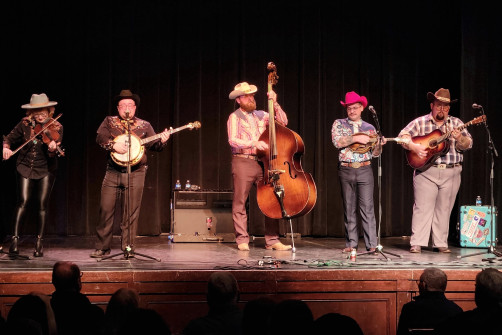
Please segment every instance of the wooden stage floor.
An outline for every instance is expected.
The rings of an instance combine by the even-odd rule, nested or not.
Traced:
[[[272,251],[264,249],[264,239],[256,236],[250,244],[250,251],[238,251],[235,243],[215,242],[171,242],[167,235],[162,236],[141,236],[136,239],[136,252],[158,259],[161,262],[138,256],[134,258],[126,259],[121,255],[100,262],[88,256],[94,249],[94,238],[89,236],[51,237],[44,238],[44,257],[38,258],[33,257],[34,238],[26,236],[19,240],[20,255],[30,256],[30,260],[12,260],[5,254],[0,254],[0,272],[11,271],[30,271],[51,270],[55,261],[64,260],[75,262],[83,271],[107,271],[154,270],[216,270],[221,269],[242,270],[270,268],[271,260],[279,265],[272,267],[277,270],[317,270],[338,268],[383,269],[414,269],[435,266],[445,269],[466,269],[502,266],[502,262],[492,254],[472,255],[487,250],[482,248],[464,248],[451,246],[452,254],[435,253],[431,248],[423,248],[421,254],[409,254],[409,237],[390,237],[381,239],[383,254],[360,255],[365,251],[361,246],[355,262],[347,260],[347,254],[342,254],[341,250],[344,246],[344,240],[340,238],[321,238],[303,237],[295,239],[296,252],[284,251]],[[111,254],[120,253],[120,243],[118,237],[114,237]],[[4,243],[4,251],[8,253],[9,241]],[[291,244],[289,239],[281,238],[281,242]],[[358,245],[364,246],[362,239]],[[457,258],[469,255],[473,256]]]
[[[395,334],[401,308],[417,294],[416,281],[424,268],[434,266],[443,269],[448,275],[447,296],[466,310],[474,308],[474,281],[476,274],[484,268],[491,267],[502,269],[502,259],[490,254],[483,254],[462,258],[457,257],[483,252],[488,249],[470,249],[451,246],[452,254],[441,254],[425,248],[421,254],[409,254],[409,237],[381,238],[382,251],[387,255],[388,259],[377,253],[373,255],[357,255],[356,262],[351,262],[340,250],[345,246],[342,238],[321,238],[303,237],[295,240],[296,253],[264,250],[264,238],[255,238],[248,252],[238,251],[234,243],[209,242],[173,243],[167,236],[149,237],[138,237],[136,244],[136,252],[155,258],[161,261],[139,256],[125,260],[122,254],[100,262],[88,256],[94,249],[94,237],[47,237],[44,241],[44,257],[26,260],[10,260],[7,254],[0,254],[0,313],[5,316],[19,296],[34,291],[51,294],[54,288],[51,283],[52,266],[57,261],[63,260],[75,262],[82,271],[83,292],[94,303],[105,309],[110,296],[120,287],[134,288],[140,293],[140,306],[154,309],[162,315],[170,326],[173,334],[179,334],[189,320],[207,313],[205,298],[207,278],[214,271],[231,271],[239,281],[241,307],[248,301],[263,296],[268,296],[278,301],[286,299],[301,299],[309,305],[315,318],[329,312],[336,312],[351,316],[359,323],[365,334]],[[32,255],[35,238],[26,236],[20,239],[20,254]],[[112,254],[119,252],[119,239],[114,237]],[[7,252],[9,245],[7,241],[3,246]]]

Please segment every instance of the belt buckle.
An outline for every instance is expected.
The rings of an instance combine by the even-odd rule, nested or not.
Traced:
[[[359,162],[352,162],[354,163],[350,163],[350,166],[353,168],[357,169],[361,167],[361,163]]]
[[[437,167],[439,169],[446,169],[446,164],[438,164]]]

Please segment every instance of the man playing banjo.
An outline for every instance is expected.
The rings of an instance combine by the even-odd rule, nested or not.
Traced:
[[[134,241],[136,234],[142,196],[147,168],[147,156],[143,154],[143,146],[139,144],[139,139],[155,136],[155,132],[149,122],[135,117],[136,108],[140,106],[140,99],[138,95],[134,94],[129,90],[122,90],[119,95],[113,100],[117,104],[118,116],[107,116],[101,124],[97,132],[97,143],[109,153],[106,173],[102,184],[100,208],[100,222],[96,228],[97,236],[96,249],[89,257],[100,258],[110,253],[111,247],[116,202],[120,199],[123,190],[129,188],[129,201],[128,206],[129,218],[122,216],[121,225],[121,248],[131,258],[134,254]],[[152,141],[144,145],[148,150],[161,151],[170,137],[170,132],[166,129],[157,135],[161,140]],[[131,167],[128,179],[127,166]],[[129,128],[131,141],[127,135]],[[127,143],[131,143],[131,149]]]

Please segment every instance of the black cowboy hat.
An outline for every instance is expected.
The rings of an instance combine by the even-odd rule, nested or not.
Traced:
[[[136,107],[139,107],[140,103],[140,98],[137,94],[133,94],[130,90],[121,90],[120,94],[114,97],[114,101],[118,106],[119,101],[123,99],[131,99],[135,101]]]

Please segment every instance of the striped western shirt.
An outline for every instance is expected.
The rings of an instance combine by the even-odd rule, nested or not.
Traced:
[[[229,116],[227,123],[228,140],[233,154],[241,154],[256,155],[256,149],[252,145],[253,141],[257,141],[261,135],[265,130],[269,120],[269,113],[262,110],[255,110],[248,113],[239,108]],[[287,116],[278,103],[274,104],[275,119],[279,121],[284,125],[287,125],[288,121]]]
[[[448,116],[448,119],[439,127],[430,112],[429,114],[419,117],[412,121],[399,133],[399,137],[407,134],[411,136],[412,138],[416,136],[423,136],[428,134],[437,129],[439,129],[443,134],[465,124],[459,119],[452,116]],[[449,139],[450,143],[449,151],[445,155],[438,157],[434,163],[437,164],[455,164],[463,161],[463,152],[456,149],[456,141],[451,135]],[[461,133],[471,139],[469,149],[472,148],[472,137],[468,131],[465,128]]]

